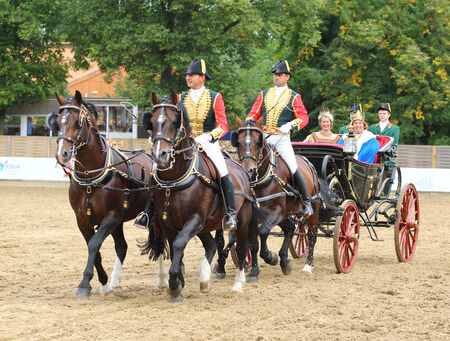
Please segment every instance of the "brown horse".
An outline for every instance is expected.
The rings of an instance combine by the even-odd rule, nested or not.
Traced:
[[[135,218],[138,213],[144,210],[146,203],[150,196],[148,185],[153,163],[149,155],[142,152],[130,152],[120,151],[110,146],[99,132],[96,123],[96,110],[92,104],[84,102],[79,91],[76,91],[75,96],[66,100],[58,95],[56,97],[60,105],[59,114],[48,118],[49,125],[52,129],[58,131],[56,159],[70,176],[69,199],[76,216],[77,224],[88,246],[89,256],[82,280],[78,287],[76,296],[90,296],[91,292],[90,282],[93,276],[93,269],[95,265],[101,285],[100,291],[103,295],[113,290],[120,294],[120,285],[122,265],[126,255],[127,247],[123,232],[123,222]],[[99,250],[106,237],[111,234],[114,239],[117,258],[111,276],[111,281],[108,285],[108,277],[103,267]],[[65,165],[72,160],[74,166],[70,169]]]
[[[260,211],[266,212],[266,217],[261,223],[259,229],[253,225],[249,226],[252,264],[250,273],[247,277],[247,281],[257,281],[259,270],[257,258],[258,247],[257,234],[253,231],[258,231],[261,241],[261,248],[260,255],[266,263],[273,265],[278,264],[278,256],[267,248],[267,239],[272,228],[276,225],[280,226],[284,235],[283,243],[279,252],[280,264],[283,274],[291,274],[292,266],[288,257],[288,251],[295,229],[295,224],[304,222],[301,214],[302,202],[296,189],[290,185],[291,175],[286,163],[280,157],[276,151],[269,147],[265,140],[262,128],[262,117],[259,121],[249,120],[244,123],[237,117],[238,129],[232,136],[232,145],[237,148],[238,156],[241,163],[251,176],[251,184],[256,194],[257,200],[261,206]],[[306,182],[308,191],[313,199],[314,214],[307,219],[308,226],[309,256],[304,271],[310,271],[312,267],[312,254],[317,235],[317,231],[319,223],[319,213],[320,201],[317,196],[319,192],[319,181],[314,167],[304,158],[297,156],[297,164]],[[256,223],[253,219],[251,224]]]
[[[199,280],[201,292],[208,292],[210,287],[211,262],[217,248],[216,243],[209,232],[221,229],[224,215],[224,204],[217,182],[220,177],[215,167],[189,135],[191,131],[188,114],[181,102],[177,103],[176,93],[171,92],[170,99],[164,98],[160,101],[156,95],[152,94],[153,112],[151,119],[143,117],[144,127],[152,131],[153,157],[157,167],[154,178],[156,188],[153,192],[153,200],[155,212],[154,228],[156,237],[162,231],[170,245],[171,266],[169,270],[169,288],[170,302],[178,302],[182,300],[181,292],[184,285],[182,261],[185,247],[196,234],[202,242],[205,252],[205,257],[201,263]],[[235,199],[238,221],[236,233],[239,266],[232,292],[242,292],[245,281],[244,264],[248,248],[248,224],[252,215],[251,190],[245,170],[234,162],[227,160],[227,166],[235,188]],[[162,253],[162,247],[155,237],[159,247],[153,251],[156,258]]]

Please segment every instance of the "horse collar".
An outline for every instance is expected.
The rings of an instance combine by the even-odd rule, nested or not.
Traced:
[[[199,163],[199,155],[197,149],[194,152],[193,158],[186,172],[180,178],[173,180],[163,180],[159,178],[157,170],[155,170],[153,176],[157,184],[157,187],[163,189],[161,188],[167,189],[169,188],[175,190],[183,189],[190,186],[195,179],[198,173]]]

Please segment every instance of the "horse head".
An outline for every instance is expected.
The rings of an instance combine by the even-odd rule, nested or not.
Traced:
[[[187,135],[190,131],[190,127],[187,112],[181,102],[177,103],[177,95],[172,91],[169,98],[165,97],[160,99],[153,93],[152,95],[153,113],[149,113],[143,118],[144,128],[152,132],[153,148],[153,157],[155,161],[160,169],[166,169],[170,167],[171,162],[174,162],[175,151],[182,141],[186,139]]]
[[[58,131],[57,139],[58,143],[58,147],[56,153],[56,159],[59,164],[64,166],[80,148],[87,144],[90,131],[92,128],[96,129],[96,125],[97,113],[95,108],[92,104],[84,102],[80,92],[77,90],[73,98],[65,99],[55,93],[56,98],[60,106],[57,114],[50,114],[47,118],[47,123],[52,130]]]
[[[244,122],[237,117],[236,120],[239,128],[231,135],[231,142],[233,146],[237,148],[239,160],[251,175],[256,171],[263,156],[263,149],[265,146],[265,142],[262,127],[262,118],[257,121],[253,120],[248,120]]]

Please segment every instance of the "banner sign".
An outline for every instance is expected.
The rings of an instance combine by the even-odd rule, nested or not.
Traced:
[[[25,157],[24,158],[14,157],[0,157],[0,179],[15,180],[32,180],[55,181],[68,181],[69,179],[63,170],[61,166],[58,165],[55,158],[37,158],[33,157],[29,158]]]
[[[59,166],[54,158],[30,158],[8,157],[0,157],[0,180],[32,180],[55,181],[68,181],[68,177],[64,172],[61,166]],[[418,191],[427,192],[450,192],[450,169],[440,168],[401,168],[402,178],[402,184],[413,183],[416,187]]]

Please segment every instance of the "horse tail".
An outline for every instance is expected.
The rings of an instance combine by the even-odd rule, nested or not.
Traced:
[[[150,260],[156,261],[159,257],[159,256],[164,254],[165,245],[166,243],[166,239],[164,235],[159,233],[155,233],[154,227],[150,225],[149,230],[148,241],[137,241],[139,247],[141,251],[141,255],[148,254]]]
[[[275,225],[275,221],[273,213],[270,210],[258,205],[254,203],[253,204],[253,214],[252,212],[253,217],[258,224],[260,229],[266,229],[270,231],[273,226]]]

